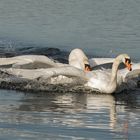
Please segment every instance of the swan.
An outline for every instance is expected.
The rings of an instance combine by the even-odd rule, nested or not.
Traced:
[[[91,69],[89,62],[89,59],[88,58],[82,50],[78,48],[74,49],[70,52],[68,60],[69,61],[69,65],[73,66],[82,70],[86,71],[90,71]]]
[[[8,69],[1,69],[1,71],[3,71],[7,73],[21,78],[33,80],[39,78],[47,79],[51,77],[56,77],[61,75],[72,78],[70,77],[77,77],[83,80],[84,82],[84,86],[87,87],[91,88],[94,91],[98,91],[102,93],[105,93],[110,94],[116,91],[116,89],[119,84],[121,85],[122,82],[121,79],[119,83],[117,83],[117,76],[118,66],[122,61],[131,72],[131,64],[130,57],[126,54],[121,54],[114,60],[112,68],[112,72],[111,72],[107,70],[86,71],[84,71],[78,68],[71,66],[67,66],[56,68],[38,69],[16,69],[12,68]],[[59,80],[61,81],[61,77]]]
[[[96,90],[103,93],[107,93],[109,94],[115,92],[117,88],[117,85],[122,85],[120,84],[124,81],[119,80],[117,83],[117,76],[118,68],[121,62],[123,62],[125,64],[129,71],[133,70],[132,69],[131,66],[131,62],[130,57],[126,54],[122,54],[118,56],[117,56],[114,61],[113,63],[111,72],[107,70],[103,69],[105,70],[96,70],[91,72],[93,73],[87,73],[87,77],[89,77],[89,79],[87,83],[86,82],[86,86],[91,87]]]
[[[104,66],[108,68],[105,69],[109,69],[108,66],[105,65],[111,64],[112,67],[112,64],[115,59],[116,58],[92,58],[88,59],[88,58],[84,52],[82,52],[84,51],[78,48],[75,49],[74,49],[70,52],[68,60],[69,61],[69,65],[70,65],[77,68],[82,70],[87,71],[95,70],[96,66],[99,69],[103,68]],[[131,72],[129,71],[125,68],[126,69],[117,70],[120,72],[118,73],[121,77],[122,75],[122,77],[124,80],[127,75],[128,74]],[[140,63],[132,63],[132,69],[135,70],[140,69]],[[132,76],[132,71],[131,74]],[[138,72],[137,74],[139,74]]]
[[[95,69],[102,69],[102,67],[107,67],[106,69],[109,69],[107,66],[111,64],[112,66],[112,64],[115,59],[116,58],[94,58],[88,59],[88,57],[86,55],[81,49],[77,48],[72,50],[69,56],[69,64],[74,67],[78,68],[85,71],[89,71],[94,70],[95,72]],[[135,88],[137,86],[138,76],[140,73],[140,63],[132,63],[132,67],[133,71],[131,71],[131,72],[126,69],[128,68],[120,69],[118,70],[117,77],[117,81],[118,85],[122,85],[120,83],[124,82],[125,83],[130,84],[134,86],[135,84]]]

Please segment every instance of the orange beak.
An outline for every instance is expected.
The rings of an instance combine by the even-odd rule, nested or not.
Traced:
[[[125,64],[129,71],[132,71],[132,66],[131,68],[132,64],[127,61],[126,60]]]

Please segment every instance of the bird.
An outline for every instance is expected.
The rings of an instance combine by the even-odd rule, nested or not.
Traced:
[[[87,73],[87,77],[89,77],[89,79],[87,83],[86,82],[86,86],[92,87],[94,89],[98,91],[103,93],[107,93],[109,94],[115,92],[119,84],[120,85],[121,85],[123,81],[120,79],[121,80],[117,80],[117,76],[118,68],[121,62],[123,62],[125,64],[129,71],[131,71],[132,70],[131,65],[131,61],[130,57],[126,54],[121,54],[119,55],[115,58],[115,59],[113,63],[112,68],[111,70],[104,69],[96,70],[92,71],[92,73]]]
[[[86,55],[81,49],[77,48],[75,49],[74,49],[70,52],[68,60],[69,64],[70,65],[74,67],[78,68],[85,71],[91,71],[91,67],[90,66],[88,57]]]

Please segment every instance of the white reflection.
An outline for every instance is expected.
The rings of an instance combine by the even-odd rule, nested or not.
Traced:
[[[116,109],[114,97],[110,95],[99,95],[87,94],[81,95],[81,94],[76,96],[70,95],[61,95],[56,97],[54,103],[58,104],[62,107],[58,108],[59,112],[60,110],[66,112],[70,112],[74,114],[75,113],[81,112],[93,114],[93,113],[106,114],[108,117],[109,115],[109,122],[108,122],[111,129],[113,129],[116,124],[116,119],[117,121],[116,114]],[[79,127],[80,125],[84,125],[88,127],[93,127],[90,125],[91,126],[87,126],[86,121],[72,117],[71,121],[72,125],[77,126],[79,123]],[[100,119],[106,119],[104,116]],[[63,120],[63,124],[65,122],[64,118]],[[68,123],[67,119],[66,118],[66,123]],[[109,126],[104,126],[107,127]],[[89,117],[88,115],[87,117]]]
[[[89,109],[104,110],[106,109],[110,111],[109,112],[108,114],[110,119],[110,124],[109,124],[111,128],[115,128],[114,127],[116,123],[117,118],[116,117],[116,111],[115,100],[113,96],[109,95],[102,95],[94,96],[88,95],[87,98],[87,108]]]

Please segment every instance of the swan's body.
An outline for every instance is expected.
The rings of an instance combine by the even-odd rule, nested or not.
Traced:
[[[132,67],[131,65],[133,71],[128,71],[128,69],[127,68],[119,69],[117,75],[117,82],[118,86],[121,86],[118,88],[118,92],[124,89],[131,89],[137,87],[137,83],[140,79],[140,63],[132,63]],[[90,65],[92,66],[94,63],[93,71],[96,67],[101,70],[98,71],[100,71],[100,75],[103,75],[101,74],[105,72],[109,73],[111,72],[111,68],[107,66],[111,66],[109,65],[114,62],[115,58],[91,58],[89,61]],[[106,68],[106,70],[104,71],[104,68]],[[103,71],[102,70],[103,68]]]
[[[122,54],[117,57],[116,58],[113,63],[112,67],[112,71],[110,72],[107,70],[98,70],[94,71],[87,76],[90,77],[90,78],[86,85],[92,87],[94,89],[100,91],[98,92],[108,93],[112,93],[116,91],[117,87],[117,85],[122,85],[120,84],[124,81],[121,80],[117,81],[117,76],[118,68],[121,62],[125,63],[125,59],[130,59],[130,57],[126,54]]]

